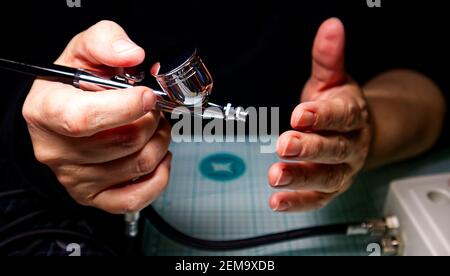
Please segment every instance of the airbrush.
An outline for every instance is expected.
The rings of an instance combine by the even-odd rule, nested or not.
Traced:
[[[241,107],[234,107],[230,104],[223,106],[210,103],[208,99],[212,92],[213,82],[212,76],[195,50],[192,55],[180,65],[171,71],[154,76],[163,91],[155,89],[153,91],[158,97],[156,109],[166,112],[183,112],[202,117],[241,121],[246,121],[247,114]],[[24,74],[43,79],[69,84],[86,91],[99,91],[109,89],[126,89],[140,84],[144,79],[144,74],[132,75],[127,73],[111,76],[105,76],[99,73],[80,68],[73,68],[59,65],[43,66],[32,65],[4,59],[0,59],[0,68]]]
[[[211,94],[213,86],[213,80],[211,75],[196,50],[192,55],[180,65],[170,71],[156,75],[155,78],[162,90],[152,90],[158,97],[156,109],[166,112],[183,113],[210,119],[218,119],[231,120],[245,122],[248,114],[242,107],[234,107],[231,103],[224,106],[211,103],[207,100]],[[59,65],[43,66],[32,65],[4,59],[0,59],[0,68],[24,74],[41,79],[69,84],[86,91],[98,91],[110,89],[126,89],[140,84],[144,79],[144,74],[134,75],[126,73],[118,75],[108,76],[95,72],[81,68],[73,68]],[[139,213],[126,214],[125,219],[127,226],[126,232],[128,236],[133,237],[137,235],[138,231],[138,227]]]

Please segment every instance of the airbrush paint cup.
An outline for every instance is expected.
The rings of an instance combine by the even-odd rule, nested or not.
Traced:
[[[208,70],[200,58],[195,51],[184,63],[169,72],[157,75],[156,79],[160,86],[170,99],[171,101],[183,106],[191,107],[196,106],[203,106],[205,103],[212,90],[213,84],[213,80]]]
[[[217,105],[209,102],[208,98],[211,94],[213,86],[213,79],[205,65],[195,50],[191,56],[180,65],[166,73],[163,73],[155,76],[156,80],[163,91],[169,99],[169,101],[160,101],[157,106],[162,110],[170,112],[179,112],[181,106],[184,110],[189,109],[189,113],[201,116],[207,118],[216,118],[220,119],[241,121],[245,122],[248,114],[244,109],[239,107],[235,108],[230,104],[223,106]]]

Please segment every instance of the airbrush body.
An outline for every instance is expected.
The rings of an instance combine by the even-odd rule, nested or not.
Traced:
[[[182,112],[188,110],[191,115],[204,117],[231,120],[245,121],[247,115],[242,108],[235,108],[230,104],[222,106],[211,103],[208,100],[212,90],[213,82],[211,75],[202,61],[195,51],[184,63],[169,72],[155,76],[157,81],[163,90],[152,90],[158,97],[156,108],[162,111],[169,112]],[[0,68],[21,73],[42,79],[60,82],[72,85],[86,91],[99,91],[109,89],[126,89],[140,84],[144,78],[143,76],[136,76],[129,74],[106,76],[88,70],[57,65],[46,66],[46,67],[27,64],[8,60],[0,58]],[[203,112],[210,107],[213,107],[216,112]],[[187,107],[183,109],[176,109],[181,106]]]

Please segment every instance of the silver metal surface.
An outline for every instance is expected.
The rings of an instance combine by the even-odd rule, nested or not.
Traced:
[[[171,101],[180,105],[189,106],[196,106],[203,105],[210,94],[213,86],[213,80],[208,70],[200,58],[195,51],[191,57],[187,59],[184,63],[167,73],[161,74],[156,76],[156,80],[162,89],[168,96]]]
[[[136,213],[129,213],[125,214],[126,230],[126,235],[129,237],[136,237],[138,233],[138,224],[140,216],[140,213],[138,212],[134,212]]]
[[[196,51],[179,66],[169,72],[155,76],[156,79],[162,90],[152,90],[158,97],[156,108],[164,112],[175,113],[189,114],[206,118],[213,118],[245,122],[248,114],[242,107],[234,107],[230,104],[223,106],[217,105],[209,102],[208,98],[211,94],[213,86],[213,80],[211,75]],[[135,76],[129,74],[121,75],[117,75],[109,78],[87,70],[79,69],[73,83],[78,88],[89,91],[99,91],[107,89],[123,89],[130,88],[140,83],[144,77],[143,75]]]
[[[401,236],[397,234],[398,235],[388,235],[384,236],[381,240],[381,245],[384,257],[385,256],[399,256],[403,255],[404,249],[404,242]]]
[[[393,216],[389,217],[382,219],[370,220],[366,222],[360,224],[348,226],[350,227],[347,230],[347,235],[368,235],[379,236],[396,233],[400,226],[397,218]]]

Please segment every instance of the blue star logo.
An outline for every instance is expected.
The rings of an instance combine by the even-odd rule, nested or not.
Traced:
[[[239,157],[235,155],[227,153],[220,153],[218,154],[210,155],[203,159],[200,163],[199,169],[202,175],[208,179],[220,182],[226,182],[231,181],[237,179],[243,175],[246,169],[244,161]]]

